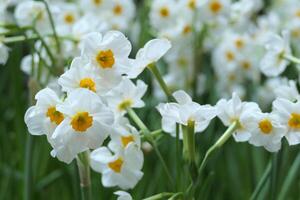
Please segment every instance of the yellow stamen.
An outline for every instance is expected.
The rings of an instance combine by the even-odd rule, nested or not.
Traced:
[[[299,129],[300,127],[300,114],[296,113],[292,113],[288,122],[288,125],[292,128]]]
[[[214,1],[210,3],[210,10],[215,14],[216,14],[221,10],[223,6],[222,5],[219,1]]]
[[[122,144],[124,148],[131,142],[134,142],[134,137],[131,135],[127,136],[122,136],[121,139]]]
[[[161,7],[160,11],[160,15],[165,18],[169,16],[170,12],[169,14],[169,9],[166,7]]]
[[[97,6],[99,6],[102,2],[102,0],[93,0],[93,3]]]
[[[120,111],[123,111],[132,106],[133,103],[131,99],[127,99],[123,100],[118,106],[118,110]]]
[[[249,61],[245,60],[246,61],[242,61],[241,64],[242,68],[246,70],[250,69],[251,67],[251,63]]]
[[[273,128],[271,121],[268,119],[264,119],[259,122],[259,127],[262,133],[265,134],[270,134]]]
[[[193,10],[196,8],[196,0],[189,0],[188,5],[189,8]]]
[[[49,117],[51,122],[57,124],[55,125],[59,125],[64,119],[64,115],[61,112],[57,111],[55,106],[48,108],[46,115],[48,117]]]
[[[116,4],[113,10],[114,14],[117,15],[121,15],[123,11],[123,7],[121,5],[117,4],[117,6]]]
[[[96,92],[96,85],[94,81],[90,78],[85,78],[80,81],[79,85],[81,88],[85,88],[90,90],[94,92]]]
[[[191,26],[187,25],[188,26],[185,26],[182,32],[183,34],[187,34],[191,32],[192,29]]]
[[[83,132],[85,131],[92,126],[93,122],[93,117],[88,114],[90,113],[86,112],[79,112],[75,115],[74,115],[71,121],[72,128],[76,131]]]
[[[243,40],[239,38],[239,40],[238,38],[235,42],[235,46],[239,49],[243,48],[244,46],[245,45]]]
[[[233,61],[235,58],[235,56],[233,52],[231,51],[226,51],[225,55],[227,60],[229,61]]]
[[[120,156],[118,159],[112,162],[109,162],[108,164],[109,168],[111,168],[114,172],[119,173],[121,172],[122,166],[124,162],[122,158]]]
[[[73,24],[75,20],[75,18],[73,14],[69,13],[67,13],[64,17],[64,21],[68,24]]]
[[[113,52],[109,49],[110,50],[103,51],[99,51],[96,57],[96,60],[101,67],[105,69],[106,68],[112,68],[115,62],[114,56]]]
[[[300,10],[297,10],[295,14],[297,17],[300,17]]]

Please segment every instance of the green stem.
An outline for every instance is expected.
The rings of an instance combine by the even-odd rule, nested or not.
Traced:
[[[8,44],[12,43],[21,42],[27,40],[35,40],[39,38],[36,36],[27,37],[20,35],[22,36],[18,36],[6,37],[4,38],[3,41],[4,44]]]
[[[25,159],[25,169],[24,194],[24,199],[27,200],[31,200],[33,197],[32,193],[33,191],[32,187],[33,185],[32,169],[33,157],[33,147],[34,139],[32,135],[28,133],[27,138],[26,144]]]
[[[284,56],[283,54],[283,58],[287,60],[296,64],[300,64],[300,59],[292,55],[285,54]]]
[[[77,160],[76,158],[77,162],[78,170],[80,178],[80,183],[82,200],[90,200],[92,199],[91,184],[90,172],[89,157],[89,150],[78,155]]]
[[[172,95],[167,85],[161,75],[156,65],[154,64],[150,64],[148,67],[149,69],[152,73],[158,82],[160,86],[165,94],[169,102],[170,101],[176,101]]]
[[[44,0],[41,1],[44,3],[44,4],[46,8],[48,15],[50,21],[51,27],[53,31],[54,38],[55,40],[58,53],[60,53],[61,52],[60,43],[56,30],[52,14],[51,14],[48,3]]]
[[[239,125],[238,121],[234,121],[228,128],[225,132],[212,147],[209,148],[205,155],[204,159],[203,159],[199,169],[199,174],[201,173],[204,168],[206,164],[207,160],[211,154],[213,152],[217,149],[219,148],[228,140],[238,127]]]
[[[169,193],[165,192],[163,193],[157,194],[147,198],[143,199],[144,200],[156,200],[165,199],[169,197],[173,197],[175,195],[182,195],[182,193]]]
[[[33,160],[34,138],[31,134],[28,134],[27,137],[25,155],[25,169],[24,188],[24,199],[27,200],[31,200],[33,196],[32,197],[33,188],[32,190],[33,183],[32,168],[33,170],[32,163],[33,165]],[[29,93],[29,103],[30,105],[34,105],[35,103],[35,96],[37,92],[38,92],[40,88],[38,84],[34,79],[30,79],[28,83]]]
[[[300,154],[298,154],[290,169],[287,171],[289,172],[286,177],[281,188],[280,192],[278,196],[278,200],[282,200],[286,199],[286,195],[295,179],[297,178],[297,174],[299,173],[300,163]]]
[[[188,153],[189,167],[190,175],[194,183],[197,180],[198,176],[197,166],[196,162],[195,139],[195,121],[191,120],[188,120],[187,127],[187,137]]]
[[[180,165],[181,161],[180,146],[179,134],[180,132],[180,126],[177,122],[176,124],[176,183],[177,191],[178,191],[180,187],[181,177],[181,173],[180,169],[181,169]]]
[[[258,196],[261,191],[265,185],[271,172],[271,163],[269,163],[266,168],[261,178],[250,198],[250,200],[254,200],[257,199]]]
[[[166,163],[163,158],[152,136],[150,131],[138,116],[132,108],[128,108],[127,111],[127,112],[130,117],[136,124],[144,134],[145,137],[153,147],[153,148],[159,159],[167,176],[170,183],[173,187],[173,180],[171,175],[166,164]]]
[[[278,155],[279,154],[275,153],[272,158],[271,177],[270,175],[270,195],[271,199],[275,199],[276,194],[277,182],[278,165],[279,164],[278,161]]]

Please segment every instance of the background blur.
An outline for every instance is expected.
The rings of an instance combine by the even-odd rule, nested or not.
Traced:
[[[20,69],[20,62],[22,57],[28,54],[28,47],[21,44],[10,45],[10,57],[8,63],[0,68],[0,89],[1,93],[0,104],[0,200],[17,199],[23,199],[24,193],[24,170],[26,163],[32,164],[33,174],[33,181],[34,199],[69,199],[76,200],[80,198],[79,178],[75,161],[67,165],[50,156],[51,148],[45,137],[33,137],[29,135],[23,117],[29,103],[27,86],[28,78]],[[248,199],[252,193],[261,177],[269,161],[276,163],[276,168],[271,171],[277,175],[270,178],[260,194],[260,199],[274,199],[281,190],[291,166],[299,153],[299,145],[288,147],[285,142],[280,152],[276,154],[270,154],[262,148],[257,148],[245,143],[237,143],[231,140],[209,160],[202,182],[202,189],[196,192],[205,199],[224,199],[233,200]],[[169,189],[162,167],[153,151],[145,151],[144,176],[135,189],[131,192],[135,199],[140,199]],[[202,159],[205,152],[222,133],[225,129],[218,119],[215,119],[204,133],[197,134],[197,148],[198,158]],[[159,113],[154,108],[158,103],[151,98],[151,87],[145,99],[147,107],[139,110],[138,113],[147,125],[154,130],[160,127]],[[159,147],[168,163],[168,167],[175,173],[175,139],[166,134],[160,140]],[[112,193],[118,188],[106,189],[101,186],[100,174],[92,173],[93,189],[93,199],[117,199]],[[300,173],[295,173],[296,175],[287,190],[287,199],[300,199]],[[198,102],[215,104],[217,100],[212,92],[207,92],[197,99]],[[26,141],[32,137],[33,149],[33,160],[26,159]],[[147,70],[143,75],[144,81],[150,83],[150,75]],[[145,33],[141,43],[142,45],[150,36]],[[147,13],[140,12],[140,17],[145,17]],[[213,86],[213,82],[207,86]],[[183,176],[182,182],[186,181]],[[276,176],[276,180],[271,178]]]

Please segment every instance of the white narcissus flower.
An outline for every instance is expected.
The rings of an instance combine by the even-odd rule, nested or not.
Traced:
[[[248,140],[251,136],[251,130],[248,128],[253,126],[251,126],[253,120],[252,119],[256,114],[261,112],[260,109],[256,103],[252,102],[242,102],[241,100],[236,93],[232,93],[232,99],[228,100],[223,99],[219,100],[216,106],[219,111],[218,117],[221,119],[222,123],[226,126],[230,126],[234,121],[238,121],[238,127],[236,131],[235,131],[233,135],[234,139],[238,142],[243,142]]]
[[[99,148],[93,151],[90,156],[91,160],[91,167],[96,171],[102,173],[102,184],[106,187],[110,187],[119,186],[120,188],[125,190],[133,188],[143,176],[143,172],[141,172],[144,160],[142,151],[133,143],[132,143],[127,146],[125,150],[121,152],[117,152],[113,155],[111,151],[108,148],[104,147]]]
[[[296,83],[295,81],[290,80],[287,85],[280,85],[276,88],[275,89],[275,93],[276,97],[281,98],[287,99],[293,102],[300,100],[300,96],[297,88]]]
[[[122,191],[118,191],[114,192],[115,195],[119,195],[118,196],[117,200],[132,200],[132,198],[130,194],[126,192]]]
[[[80,5],[86,13],[87,12],[95,12],[93,13],[98,14],[104,12],[111,4],[111,0],[80,0]]]
[[[152,1],[150,13],[150,22],[153,27],[159,30],[165,29],[169,27],[173,26],[176,21],[176,16],[178,15],[177,10],[178,12],[178,5],[176,1],[174,0],[155,0],[153,1]]]
[[[43,33],[47,33],[51,28],[49,19],[47,11],[45,6],[43,2],[35,1],[24,1],[17,5],[14,15],[19,26],[32,26],[34,25],[37,29],[39,31]]]
[[[110,135],[111,140],[108,145],[109,148],[115,152],[118,152],[124,150],[128,145],[132,143],[136,144],[139,149],[141,146],[141,139],[139,133],[135,128],[136,127],[131,126],[127,118],[121,117],[120,117],[117,119],[111,134]]]
[[[111,109],[118,115],[123,115],[126,113],[126,109],[131,108],[140,108],[144,106],[145,104],[142,99],[147,89],[147,86],[143,81],[139,80],[137,81],[136,85],[130,80],[126,78],[123,78],[122,82],[116,87],[107,93],[104,98]]]
[[[103,71],[107,70],[111,70],[120,75],[126,73],[125,71],[128,67],[129,61],[128,57],[131,51],[132,46],[130,42],[121,32],[117,31],[109,31],[103,36],[99,32],[94,32],[87,34],[84,38],[82,42],[83,46],[82,51],[82,57],[90,60],[92,65]]]
[[[156,62],[163,56],[164,56],[171,47],[171,44],[169,40],[165,39],[153,39],[146,43],[145,46],[138,51],[135,60],[131,60],[132,63],[130,67],[126,73],[128,74],[129,78],[135,78],[144,71],[145,68],[151,64],[152,64]]]
[[[199,15],[201,20],[210,22],[220,16],[228,15],[230,12],[230,0],[205,0],[200,7],[200,13]]]
[[[9,56],[9,48],[5,45],[2,43],[1,42],[1,36],[0,39],[0,64],[2,65],[6,64],[7,61]]]
[[[64,119],[55,130],[52,136],[54,152],[53,153],[58,159],[64,162],[69,163],[75,158],[77,154],[85,151],[89,149],[94,149],[100,147],[110,132],[110,127],[114,121],[113,113],[106,107],[95,93],[85,89],[78,89],[70,93],[63,104],[57,106],[57,110],[64,115]]]
[[[261,61],[260,66],[261,71],[267,76],[277,76],[282,73],[290,62],[285,59],[284,56],[286,55],[290,55],[291,53],[290,43],[289,38],[289,33],[283,30],[282,37],[278,35],[274,34],[270,34],[268,40],[265,45],[266,52],[264,56]]]
[[[57,95],[54,91],[48,88],[45,88],[37,93],[35,97],[36,101],[37,101],[36,105],[32,106],[26,111],[24,119],[27,126],[30,134],[35,135],[47,135],[48,138],[52,138],[51,137],[56,127],[61,124],[61,123],[64,119],[64,114],[57,110],[57,106],[62,103],[62,101]]]
[[[74,24],[79,20],[80,16],[79,8],[75,4],[71,3],[67,3],[63,2],[65,3],[60,3],[54,4],[53,8],[53,12],[52,12],[54,19],[56,23],[56,29],[58,34],[61,35],[67,35],[71,34]]]
[[[78,88],[85,88],[91,90],[99,95],[103,95],[121,82],[121,77],[117,76],[113,73],[109,72],[104,72],[100,73],[100,71],[96,68],[92,68],[89,63],[86,63],[83,59],[79,58],[75,58],[71,64],[71,68],[59,77],[58,83],[62,86],[62,90],[69,93]]]
[[[276,114],[272,113],[258,113],[252,118],[254,119],[253,128],[251,132],[251,136],[249,140],[249,143],[255,146],[262,146],[266,149],[271,152],[276,152],[280,150],[281,146],[281,139],[283,138],[286,131],[286,127],[280,124],[278,120],[278,116]]]
[[[285,136],[290,146],[291,145],[295,145],[300,143],[300,103],[299,101],[295,102],[292,102],[286,99],[281,98],[277,98],[273,103],[273,110],[279,117],[279,121],[283,126],[287,127],[287,131],[285,134]]]
[[[162,126],[163,130],[169,133],[175,137],[176,122],[187,127],[188,121],[194,121],[195,125],[195,132],[201,132],[205,130],[209,124],[212,119],[218,114],[216,109],[209,105],[201,105],[197,103],[192,101],[191,97],[183,91],[180,90],[172,94],[178,103],[162,103],[157,106],[158,110],[162,116]],[[181,132],[180,138],[182,138],[182,134]]]

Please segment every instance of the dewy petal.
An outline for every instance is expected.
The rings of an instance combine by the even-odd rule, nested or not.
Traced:
[[[83,37],[82,41],[83,47],[81,53],[82,56],[84,56],[86,55],[90,57],[91,56],[97,51],[97,47],[101,45],[102,39],[102,34],[98,32],[91,32]]]
[[[118,191],[114,192],[115,195],[119,195],[118,196],[117,200],[132,200],[132,198],[130,194],[126,192],[122,191]]]
[[[57,95],[52,89],[48,88],[45,88],[41,90],[36,94],[35,98],[37,101],[37,106],[43,106],[47,107],[53,105],[51,106],[58,104],[56,103],[60,102],[60,101]]]
[[[45,113],[38,111],[36,106],[29,107],[25,114],[24,119],[25,122],[28,128],[29,132],[33,135],[41,135],[46,134],[44,131],[44,125],[43,120],[45,117]]]
[[[91,164],[92,169],[96,171],[102,173],[107,168],[106,164],[114,160],[114,156],[112,154],[108,149],[109,148],[103,147],[101,147],[95,150],[90,154]]]
[[[112,49],[114,54],[116,57],[120,57],[127,58],[129,55],[131,51],[132,47],[130,41],[126,38],[124,34],[118,31],[109,31],[104,35],[103,42],[104,43],[106,44],[108,49]]]
[[[143,166],[144,158],[143,153],[138,147],[135,143],[130,143],[126,148],[124,153],[124,157],[125,157],[126,164],[130,169],[135,170],[141,170],[142,166]]]
[[[137,55],[137,59],[144,59],[148,61],[148,65],[149,64],[156,62],[171,48],[171,44],[169,40],[165,39],[153,39],[146,43],[144,47],[138,51]]]
[[[176,100],[179,104],[184,104],[192,102],[192,100],[190,96],[184,91],[183,90],[179,90],[175,92],[174,91],[173,95]]]

